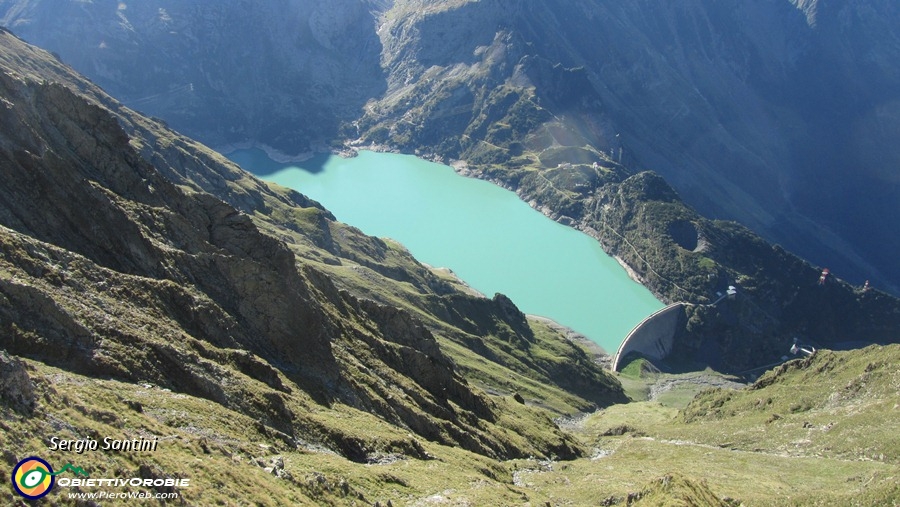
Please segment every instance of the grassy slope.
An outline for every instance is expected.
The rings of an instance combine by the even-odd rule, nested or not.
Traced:
[[[42,437],[52,434],[73,438],[72,428],[90,436],[157,435],[161,438],[158,452],[146,455],[89,453],[67,456],[96,476],[172,474],[192,479],[194,486],[181,492],[188,504],[237,505],[251,491],[266,491],[253,497],[256,505],[369,505],[390,500],[393,505],[601,505],[634,505],[898,505],[900,501],[897,409],[899,346],[888,346],[843,353],[822,352],[815,358],[792,362],[744,390],[712,390],[703,393],[683,411],[653,401],[616,405],[581,420],[561,425],[594,451],[590,457],[569,461],[526,459],[497,462],[465,451],[415,439],[423,451],[419,459],[393,452],[391,444],[411,438],[406,432],[349,407],[321,408],[310,402],[304,416],[349,433],[364,432],[375,447],[371,463],[353,463],[312,444],[294,448],[249,418],[204,400],[150,386],[87,378],[29,361],[30,374],[39,397],[36,418],[10,412],[0,423],[2,442],[39,455],[46,452]],[[517,425],[533,424],[509,397],[500,403]],[[264,469],[280,456],[287,474],[279,478]],[[798,385],[806,391],[804,396],[795,396]],[[544,417],[533,410],[531,417]]]
[[[93,478],[145,476],[142,468],[164,477],[175,476],[192,479],[192,487],[181,490],[185,502],[196,505],[242,505],[252,500],[254,505],[333,505],[370,504],[380,500],[423,497],[443,490],[443,484],[457,484],[484,479],[501,488],[490,476],[503,480],[504,471],[489,460],[468,452],[418,441],[431,460],[402,459],[387,465],[356,464],[316,446],[293,448],[252,419],[208,401],[151,386],[88,378],[31,362],[31,374],[41,398],[35,418],[9,413],[0,423],[7,461],[12,447],[21,455],[53,455],[53,465],[61,466],[65,460],[87,469]],[[348,407],[336,406],[326,409],[311,404],[304,416],[370,441],[383,443],[383,450],[372,449],[389,461],[399,453],[391,452],[391,443],[410,438],[408,432]],[[47,452],[45,439],[48,434],[70,439],[80,436],[126,438],[139,435],[160,437],[159,449],[152,453],[93,453],[62,455]],[[288,475],[279,478],[264,469],[276,455],[281,457]],[[11,490],[0,493],[4,504],[12,504]],[[66,505],[65,499],[56,493],[49,498]],[[104,488],[84,489],[98,492]]]
[[[593,490],[622,499],[639,490],[639,486],[676,472],[694,484],[705,483],[717,496],[738,499],[746,505],[897,505],[900,501],[900,489],[896,479],[900,473],[900,424],[897,419],[900,400],[900,346],[894,345],[847,352],[820,351],[815,358],[793,361],[765,375],[751,387],[739,390],[712,389],[702,392],[683,411],[652,400],[604,409],[571,428],[594,448],[594,458],[554,466],[554,471],[529,472],[524,480],[545,494],[588,502]],[[516,462],[519,468],[530,468],[526,462]]]

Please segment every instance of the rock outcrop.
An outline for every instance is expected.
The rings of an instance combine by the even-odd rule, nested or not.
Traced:
[[[740,221],[763,236],[817,263],[828,265],[857,284],[869,277],[896,294],[900,279],[886,252],[894,251],[900,200],[891,167],[898,151],[883,140],[898,128],[893,112],[900,92],[896,28],[900,13],[896,5],[877,0],[860,3],[776,2],[751,5],[694,0],[675,5],[551,2],[535,6],[525,2],[455,2],[419,11],[398,0],[381,33],[389,88],[358,123],[364,138],[423,153],[466,160],[480,175],[516,186],[517,167],[533,167],[545,172],[561,164],[592,163],[601,154],[636,171],[648,169],[661,173],[688,203],[705,215]]]
[[[10,355],[4,350],[0,350],[0,401],[14,410],[28,414],[32,412],[36,404],[36,397],[33,383],[27,371],[25,364],[20,360]]]

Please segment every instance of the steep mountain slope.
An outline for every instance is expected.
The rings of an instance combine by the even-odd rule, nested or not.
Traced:
[[[48,55],[4,32],[0,33],[0,97],[0,173],[5,184],[0,191],[0,344],[7,352],[85,376],[161,386],[248,416],[282,441],[320,446],[351,460],[365,462],[375,452],[394,452],[425,459],[418,437],[493,457],[540,455],[577,456],[583,451],[555,427],[544,410],[491,398],[460,375],[459,360],[485,385],[501,393],[522,390],[531,400],[567,412],[625,400],[620,387],[579,349],[544,325],[530,322],[501,294],[490,300],[468,295],[416,262],[406,251],[338,223],[317,204],[292,191],[270,188],[210,151],[125,108]],[[344,412],[375,415],[376,428],[346,428],[315,416],[339,405]],[[380,429],[406,431],[406,438],[377,444]],[[458,328],[454,319],[483,323],[474,329]],[[202,189],[218,189],[225,202]],[[468,343],[480,343],[479,351],[462,347]],[[366,273],[366,285],[354,277]]]
[[[608,252],[623,260],[641,281],[667,301],[689,301],[684,333],[676,340],[674,362],[738,372],[779,361],[796,337],[824,346],[837,346],[864,336],[866,341],[896,342],[900,336],[900,301],[882,292],[854,287],[833,278],[818,286],[820,270],[730,221],[708,220],[686,205],[661,176],[648,172],[634,173],[627,166],[629,159],[602,92],[592,84],[591,68],[553,64],[566,53],[554,39],[538,41],[541,27],[527,23],[536,10],[549,20],[560,19],[568,10],[542,7],[504,10],[500,3],[448,2],[422,9],[417,3],[395,5],[381,34],[387,48],[385,65],[392,75],[385,98],[367,106],[367,115],[357,123],[364,140],[467,160],[466,172],[517,190],[521,197],[561,222],[571,224],[598,238]],[[558,24],[577,27],[591,18],[586,12]],[[718,299],[732,284],[740,290],[736,301]],[[428,46],[429,37],[444,41]],[[598,47],[584,41],[576,47]],[[387,40],[396,40],[397,47],[388,47]],[[421,79],[399,79],[414,74]]]
[[[609,250],[629,264],[647,285],[665,294],[671,300],[691,301],[695,303],[686,307],[683,329],[676,338],[671,364],[677,369],[689,365],[694,368],[710,365],[720,371],[740,372],[776,362],[787,353],[796,337],[820,347],[845,347],[855,342],[896,343],[900,337],[900,300],[882,292],[853,286],[831,276],[820,284],[820,271],[778,246],[769,244],[747,229],[732,222],[705,219],[684,204],[667,184],[656,174],[645,172],[617,181],[605,182],[589,197],[581,200],[585,208],[574,216],[581,228],[598,237]],[[565,186],[573,181],[557,171],[550,179],[533,178],[527,192],[543,192],[549,202],[565,200]],[[735,287],[737,293],[733,298],[725,297],[730,287]]]
[[[539,167],[593,160],[601,153],[634,169],[652,169],[662,174],[690,204],[706,216],[737,220],[774,242],[861,285],[865,279],[898,294],[900,274],[892,253],[900,249],[900,180],[897,175],[900,84],[900,9],[890,0],[820,2],[788,0],[757,2],[694,0],[664,6],[652,1],[622,2],[429,1],[333,2],[326,7],[305,0],[272,2],[252,7],[231,0],[210,5],[197,2],[63,2],[58,8],[36,0],[0,1],[1,22],[26,38],[58,53],[128,104],[170,121],[175,127],[216,146],[239,142],[265,143],[288,153],[304,152],[317,143],[359,138],[398,149],[466,159],[483,176],[491,163],[518,167],[522,149],[543,155]]]
[[[562,222],[572,224],[597,237],[608,251],[625,261],[640,280],[667,300],[698,303],[688,310],[686,331],[676,342],[678,362],[696,362],[735,372],[778,361],[796,336],[828,347],[858,339],[892,342],[900,337],[900,304],[882,292],[858,289],[832,278],[822,287],[815,282],[821,271],[731,222],[703,219],[659,176],[630,169],[649,163],[679,184],[688,181],[724,201],[712,205],[691,199],[705,210],[740,218],[764,230],[779,220],[798,228],[784,237],[784,243],[794,250],[808,220],[784,198],[783,184],[803,157],[789,153],[797,130],[815,127],[801,118],[816,106],[780,102],[775,106],[758,79],[785,79],[792,87],[809,81],[794,79],[797,63],[768,56],[789,32],[792,12],[809,31],[805,18],[787,3],[771,2],[750,7],[718,2],[690,2],[669,6],[640,2],[621,5],[608,2],[525,5],[518,2],[440,2],[427,4],[396,2],[380,32],[389,79],[385,97],[366,106],[366,115],[355,124],[363,141],[466,160],[465,172],[513,188],[526,200]],[[880,212],[877,254],[891,251],[900,197],[883,180],[870,186],[886,199],[874,205]],[[877,43],[876,81],[888,89],[896,82],[890,44]],[[732,284],[740,289],[739,301],[711,306]],[[795,58],[830,58],[810,42]],[[822,177],[815,187],[853,187]],[[791,124],[790,135],[778,135],[781,124]],[[819,245],[824,236],[816,232],[817,240],[798,242]],[[891,30],[874,19],[881,33]],[[858,195],[845,203],[865,201]]]

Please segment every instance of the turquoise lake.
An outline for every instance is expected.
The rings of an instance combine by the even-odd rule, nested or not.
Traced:
[[[521,201],[514,193],[490,183],[458,175],[450,167],[411,156],[363,151],[356,157],[319,156],[303,162],[288,164],[274,162],[260,149],[232,151],[227,157],[261,178],[294,189],[320,202],[341,221],[357,227],[369,235],[392,238],[404,244],[418,260],[434,266],[451,268],[466,283],[489,297],[498,292],[508,295],[523,312],[547,317],[584,335],[613,354],[630,330],[644,318],[664,306],[644,287],[630,279],[624,269],[589,236],[551,220]]]

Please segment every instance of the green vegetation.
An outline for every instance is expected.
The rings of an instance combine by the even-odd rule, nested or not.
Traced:
[[[651,362],[644,358],[640,357],[636,357],[626,363],[624,367],[621,368],[620,375],[622,377],[633,379],[641,379],[646,377],[648,373],[659,371],[653,366]]]
[[[761,446],[776,452],[809,456],[825,455],[848,460],[869,460],[900,465],[900,422],[897,418],[898,393],[900,389],[900,373],[895,366],[900,363],[900,346],[893,345],[885,347],[875,346],[853,353],[841,353],[824,350],[809,358],[792,361],[766,373],[747,390],[738,392],[712,391],[701,393],[684,411],[683,419],[693,435],[704,430],[707,426],[714,425],[718,431],[726,430],[728,445],[734,448],[751,449]]]
[[[717,389],[704,391],[683,410],[661,404],[662,398],[607,408],[570,427],[594,448],[593,459],[558,464],[528,474],[527,482],[554,498],[571,498],[583,487],[586,494],[576,497],[575,503],[591,501],[587,491],[600,491],[622,502],[646,483],[677,486],[648,505],[667,505],[681,497],[683,505],[894,505],[900,504],[900,488],[895,479],[900,469],[898,458],[898,434],[897,405],[900,400],[900,379],[896,366],[900,360],[900,345],[845,352],[821,351],[812,358],[793,361],[770,372],[745,389]]]
[[[479,505],[563,504],[654,505],[896,505],[900,500],[900,489],[895,479],[900,471],[897,416],[900,346],[891,346],[839,353],[821,350],[815,357],[786,363],[743,390],[708,390],[682,411],[651,400],[611,406],[585,418],[561,421],[559,430],[573,435],[588,454],[575,460],[528,458],[500,461],[410,436],[407,431],[340,403],[325,409],[308,400],[302,417],[366,447],[369,458],[361,462],[350,461],[309,440],[293,442],[244,415],[199,398],[150,385],[89,378],[28,360],[28,371],[38,401],[31,414],[11,410],[0,422],[0,438],[19,455],[42,455],[57,467],[66,460],[83,467],[93,476],[190,477],[192,486],[178,491],[187,504],[235,505],[251,491],[266,491],[254,498],[257,505],[373,505],[409,505],[438,500]],[[151,453],[86,453],[79,455],[47,452],[47,438],[53,434],[62,438],[159,437],[158,451]],[[510,435],[528,435],[533,427],[545,427],[546,411],[531,409],[509,396],[495,399]],[[8,490],[1,497],[9,503],[13,498]],[[50,498],[66,503],[57,493]]]

